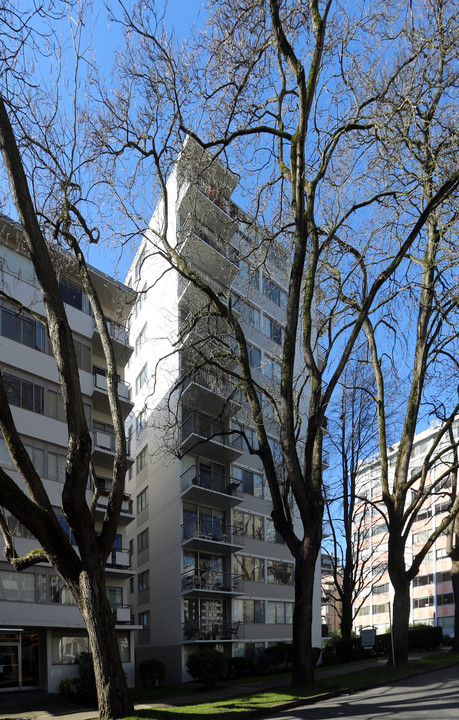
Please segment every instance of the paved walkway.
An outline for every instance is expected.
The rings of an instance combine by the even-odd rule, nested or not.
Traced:
[[[30,691],[25,690],[18,692],[0,693],[0,720],[94,720],[97,716],[97,709],[85,709],[60,695],[34,690]],[[255,693],[281,686],[285,686],[289,681],[284,678],[274,680],[249,683],[233,684],[204,691],[195,690],[189,694],[177,697],[161,698],[161,702],[155,703],[136,704],[136,709],[146,708],[155,705],[188,705],[203,702],[210,702],[242,695]],[[375,666],[374,661],[326,669],[318,668],[317,673],[318,678],[339,675],[358,671]],[[386,657],[377,661],[383,665],[387,662]],[[426,654],[421,652],[416,657]]]

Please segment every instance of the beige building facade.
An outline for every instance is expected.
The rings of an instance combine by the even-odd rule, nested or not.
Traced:
[[[75,658],[81,650],[88,650],[88,641],[83,620],[69,592],[51,566],[42,563],[18,573],[3,559],[3,539],[0,535],[0,692],[36,688],[58,693],[60,679],[77,676]],[[18,307],[4,297],[0,301],[0,354],[2,370],[14,420],[63,527],[71,533],[60,508],[65,469],[65,457],[68,438],[56,363],[51,353],[44,326],[26,311],[18,311]],[[109,407],[102,349],[89,304],[70,260],[63,255],[58,268],[60,287],[73,335],[78,360],[83,399],[93,437],[93,462],[102,490],[97,501],[96,517],[102,522],[107,504],[114,453],[114,436]],[[133,616],[128,601],[126,584],[133,573],[125,528],[134,518],[131,498],[126,494],[123,502],[117,538],[107,565],[107,590],[115,619],[124,668],[130,685],[134,682]],[[2,288],[6,294],[20,301],[22,305],[44,315],[44,308],[32,263],[23,249],[20,227],[3,216],[0,220],[0,267]],[[128,384],[123,380],[124,366],[133,350],[129,343],[125,323],[134,299],[132,291],[92,268],[91,275],[108,320],[120,374],[119,393],[124,413],[128,414],[132,407]],[[8,526],[13,535],[18,553],[22,554],[36,548],[36,541],[25,528],[4,510]],[[0,465],[20,486],[23,482],[14,467],[2,435],[0,441]],[[88,483],[87,502],[91,503],[94,492]]]

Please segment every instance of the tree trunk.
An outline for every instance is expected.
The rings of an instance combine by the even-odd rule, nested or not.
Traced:
[[[314,680],[314,672],[315,660],[312,649],[312,624],[314,576],[317,555],[320,547],[316,548],[309,544],[309,548],[304,541],[295,556],[295,602],[293,616],[293,659],[292,686],[306,686],[312,684]]]
[[[80,576],[80,609],[88,631],[90,648],[93,658],[99,713],[100,720],[123,717],[132,714],[133,706],[129,697],[126,679],[118,649],[114,619],[107,596],[105,586],[105,568],[91,568],[91,574],[83,570]],[[99,576],[95,580],[94,572]]]
[[[454,617],[454,636],[452,646],[452,652],[459,652],[459,560],[453,559],[452,557],[451,564],[451,574],[453,594],[455,606]]]
[[[402,579],[395,583],[392,579],[394,590],[394,596],[392,616],[392,633],[393,655],[391,646],[389,657],[388,665],[396,667],[408,663],[408,635],[410,611],[410,581],[406,579]]]
[[[350,592],[344,592],[342,597],[341,616],[340,628],[341,630],[341,636],[343,640],[347,640],[351,639],[352,635],[353,614],[352,601],[352,597]]]

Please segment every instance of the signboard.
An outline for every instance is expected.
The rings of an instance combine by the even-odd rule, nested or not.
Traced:
[[[365,649],[372,649],[375,647],[376,637],[376,631],[373,627],[368,629],[364,629],[360,631],[360,636],[361,646]]]

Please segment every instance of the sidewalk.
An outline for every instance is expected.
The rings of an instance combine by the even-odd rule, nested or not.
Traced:
[[[81,706],[57,694],[49,694],[43,691],[30,691],[25,690],[18,692],[0,693],[0,720],[95,720],[97,716],[97,709],[85,709]],[[288,679],[281,678],[273,680],[234,684],[203,691],[197,689],[187,695],[182,695],[178,697],[161,698],[161,702],[136,704],[136,710],[156,706],[173,705],[178,706],[196,704],[200,702],[210,702],[260,692],[288,684]],[[329,668],[316,668],[318,678],[323,677],[336,676],[349,673],[351,669],[348,664]],[[375,661],[352,664],[352,672],[357,672],[364,669],[375,667]],[[383,665],[388,661],[385,657],[376,662]],[[416,657],[421,656],[426,653],[418,653]]]

